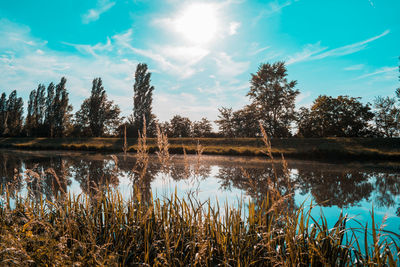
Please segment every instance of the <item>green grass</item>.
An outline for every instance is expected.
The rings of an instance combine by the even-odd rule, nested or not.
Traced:
[[[400,138],[290,138],[280,139],[276,138],[271,140],[273,155],[280,155],[282,152],[286,157],[293,158],[318,159],[324,158],[329,159],[386,160],[400,160]],[[56,138],[52,139],[48,138],[0,138],[0,148],[11,148],[41,150],[81,150],[90,151],[113,152],[122,151],[123,147],[123,138]],[[195,153],[198,141],[204,148],[203,154],[222,155],[260,156],[265,155],[260,151],[264,149],[262,138],[170,138],[169,141],[171,153],[183,153],[183,147],[185,147],[187,153]],[[147,138],[150,153],[156,151],[157,147],[157,142],[155,138]],[[128,152],[135,152],[137,147],[137,139],[128,139]]]

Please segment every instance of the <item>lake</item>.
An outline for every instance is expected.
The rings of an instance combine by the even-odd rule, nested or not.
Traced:
[[[280,160],[272,163],[263,158],[216,156],[176,155],[172,157],[167,167],[161,165],[156,155],[150,155],[148,168],[141,174],[133,169],[137,162],[134,154],[120,154],[112,155],[83,152],[0,150],[0,186],[3,199],[6,187],[13,203],[17,196],[29,195],[35,198],[42,196],[52,201],[56,195],[64,192],[93,194],[106,188],[114,188],[119,190],[125,199],[129,198],[135,188],[140,191],[144,199],[163,198],[175,193],[181,197],[189,197],[201,202],[209,200],[214,204],[218,201],[219,205],[237,206],[241,201],[245,206],[249,200],[266,196],[272,185],[281,195],[289,197],[288,206],[295,209],[302,205],[308,208],[312,202],[315,206],[310,213],[318,219],[322,211],[329,225],[334,225],[341,212],[354,218],[346,226],[358,228],[359,224],[371,226],[371,211],[373,206],[376,223],[380,224],[384,221],[385,229],[394,233],[400,234],[400,164],[386,162],[370,163],[351,162],[347,163],[324,163],[312,161],[287,160],[287,176]]]

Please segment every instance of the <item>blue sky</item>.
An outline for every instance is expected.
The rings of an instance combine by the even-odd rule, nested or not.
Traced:
[[[55,1],[3,0],[0,4],[0,91],[10,92],[15,89],[26,100],[31,90],[36,88],[38,83],[58,82],[62,76],[66,76],[71,101],[76,112],[84,99],[89,95],[93,78],[101,77],[110,98],[120,105],[124,115],[131,114],[134,73],[137,63],[146,61],[152,73],[152,83],[155,87],[153,107],[154,112],[161,121],[169,120],[176,113],[197,120],[205,116],[212,120],[217,118],[219,106],[239,108],[247,104],[250,74],[256,72],[260,63],[286,61],[290,79],[296,80],[301,93],[297,100],[297,107],[309,106],[319,94],[361,96],[363,102],[372,102],[375,96],[382,95],[393,96],[398,85],[398,68],[400,52],[400,22],[398,15],[400,4],[398,0],[379,1],[375,0],[331,1],[298,0],[274,1],[226,0],[222,1],[130,0]]]

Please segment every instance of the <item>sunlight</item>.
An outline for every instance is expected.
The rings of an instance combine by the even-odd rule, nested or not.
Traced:
[[[206,43],[212,40],[216,33],[218,25],[217,16],[215,8],[210,4],[200,3],[202,4],[193,4],[189,6],[182,12],[181,16],[176,19],[175,23],[175,27],[176,31],[182,34],[185,38],[194,43],[199,44]]]

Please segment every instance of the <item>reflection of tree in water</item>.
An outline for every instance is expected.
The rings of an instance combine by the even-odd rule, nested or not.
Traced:
[[[312,194],[318,205],[325,206],[331,206],[335,205],[342,209],[356,204],[364,199],[368,200],[373,190],[373,187],[369,181],[371,174],[366,173],[353,170],[342,170],[338,171],[332,170],[310,170],[298,169],[297,182],[300,189],[302,190],[301,194],[305,194],[309,192]]]
[[[396,197],[400,196],[400,174],[396,173],[373,173],[373,175],[376,179],[375,186],[376,193],[377,195],[375,199],[377,205],[381,207],[390,207],[396,205]],[[396,212],[396,215],[400,217],[400,202]]]
[[[73,165],[74,175],[74,179],[79,182],[81,188],[83,192],[92,195],[104,190],[110,186],[116,186],[120,183],[118,177],[120,173],[120,169],[116,168],[115,162],[110,159],[83,159],[81,158],[77,160],[74,160]]]
[[[139,190],[141,196],[144,202],[148,203],[151,199],[151,183],[160,171],[160,166],[157,164],[150,164],[141,168],[137,168],[135,169],[133,168],[135,165],[132,166],[129,171],[128,174],[132,182],[133,190]]]
[[[3,195],[7,189],[11,198],[15,198],[15,197],[22,188],[23,187],[22,164],[22,160],[16,157],[5,153],[0,153],[0,190],[1,190],[0,194]]]
[[[125,160],[120,157],[116,166],[113,160],[103,155],[85,157],[61,156],[63,155],[51,156],[18,154],[18,153],[0,153],[0,193],[4,194],[7,187],[11,198],[15,198],[25,185],[32,196],[36,198],[43,194],[47,199],[52,199],[61,192],[66,192],[68,187],[71,183],[71,175],[78,182],[85,193],[93,194],[110,186],[115,186],[119,184],[119,177],[126,175],[131,178],[133,184],[141,193],[144,200],[149,201],[151,194],[151,182],[156,179],[169,176],[176,181],[186,180],[196,187],[196,183],[210,176],[212,164],[202,164],[198,166],[193,160],[186,164],[180,159],[171,161],[166,172],[160,165],[157,160],[149,162],[146,171],[142,177],[132,170],[135,165],[135,159]],[[290,183],[284,178],[282,166],[276,163],[277,180],[270,165],[245,168],[229,165],[219,167],[219,172],[216,178],[220,178],[221,190],[231,190],[235,188],[242,190],[254,199],[258,199],[271,192],[271,186],[283,196],[288,196],[297,188],[301,189],[302,194],[311,193],[319,205],[326,206],[331,206],[335,205],[341,208],[352,206],[363,200],[370,200],[373,195],[374,204],[383,207],[397,207],[396,215],[400,216],[400,204],[397,199],[400,195],[400,174],[392,171],[361,171],[354,169],[342,169],[338,170],[327,167],[323,168],[319,165],[301,166],[292,174]],[[31,175],[23,175],[23,167],[42,174],[38,180]],[[46,171],[53,168],[55,175]]]
[[[61,195],[67,192],[67,188],[71,183],[70,177],[71,175],[69,166],[68,161],[64,159],[60,156],[51,156],[53,157],[37,158],[30,158],[25,161],[25,166],[27,171],[25,175],[26,179],[26,183],[28,191],[31,195],[37,199],[43,194],[47,199],[54,199],[56,196]]]
[[[208,164],[201,164],[200,166],[196,166],[194,163],[186,165],[181,162],[172,162],[170,165],[168,174],[176,181],[184,180],[190,178],[205,179],[209,177],[211,172],[211,166]]]
[[[226,190],[230,190],[234,187],[246,192],[250,196],[254,199],[263,199],[268,195],[274,199],[280,199],[285,198],[285,204],[290,210],[295,208],[293,193],[295,188],[291,178],[286,176],[284,170],[280,164],[275,164],[275,170],[270,165],[263,168],[247,168],[227,166],[221,167],[217,176],[215,176],[221,180],[221,189]]]

